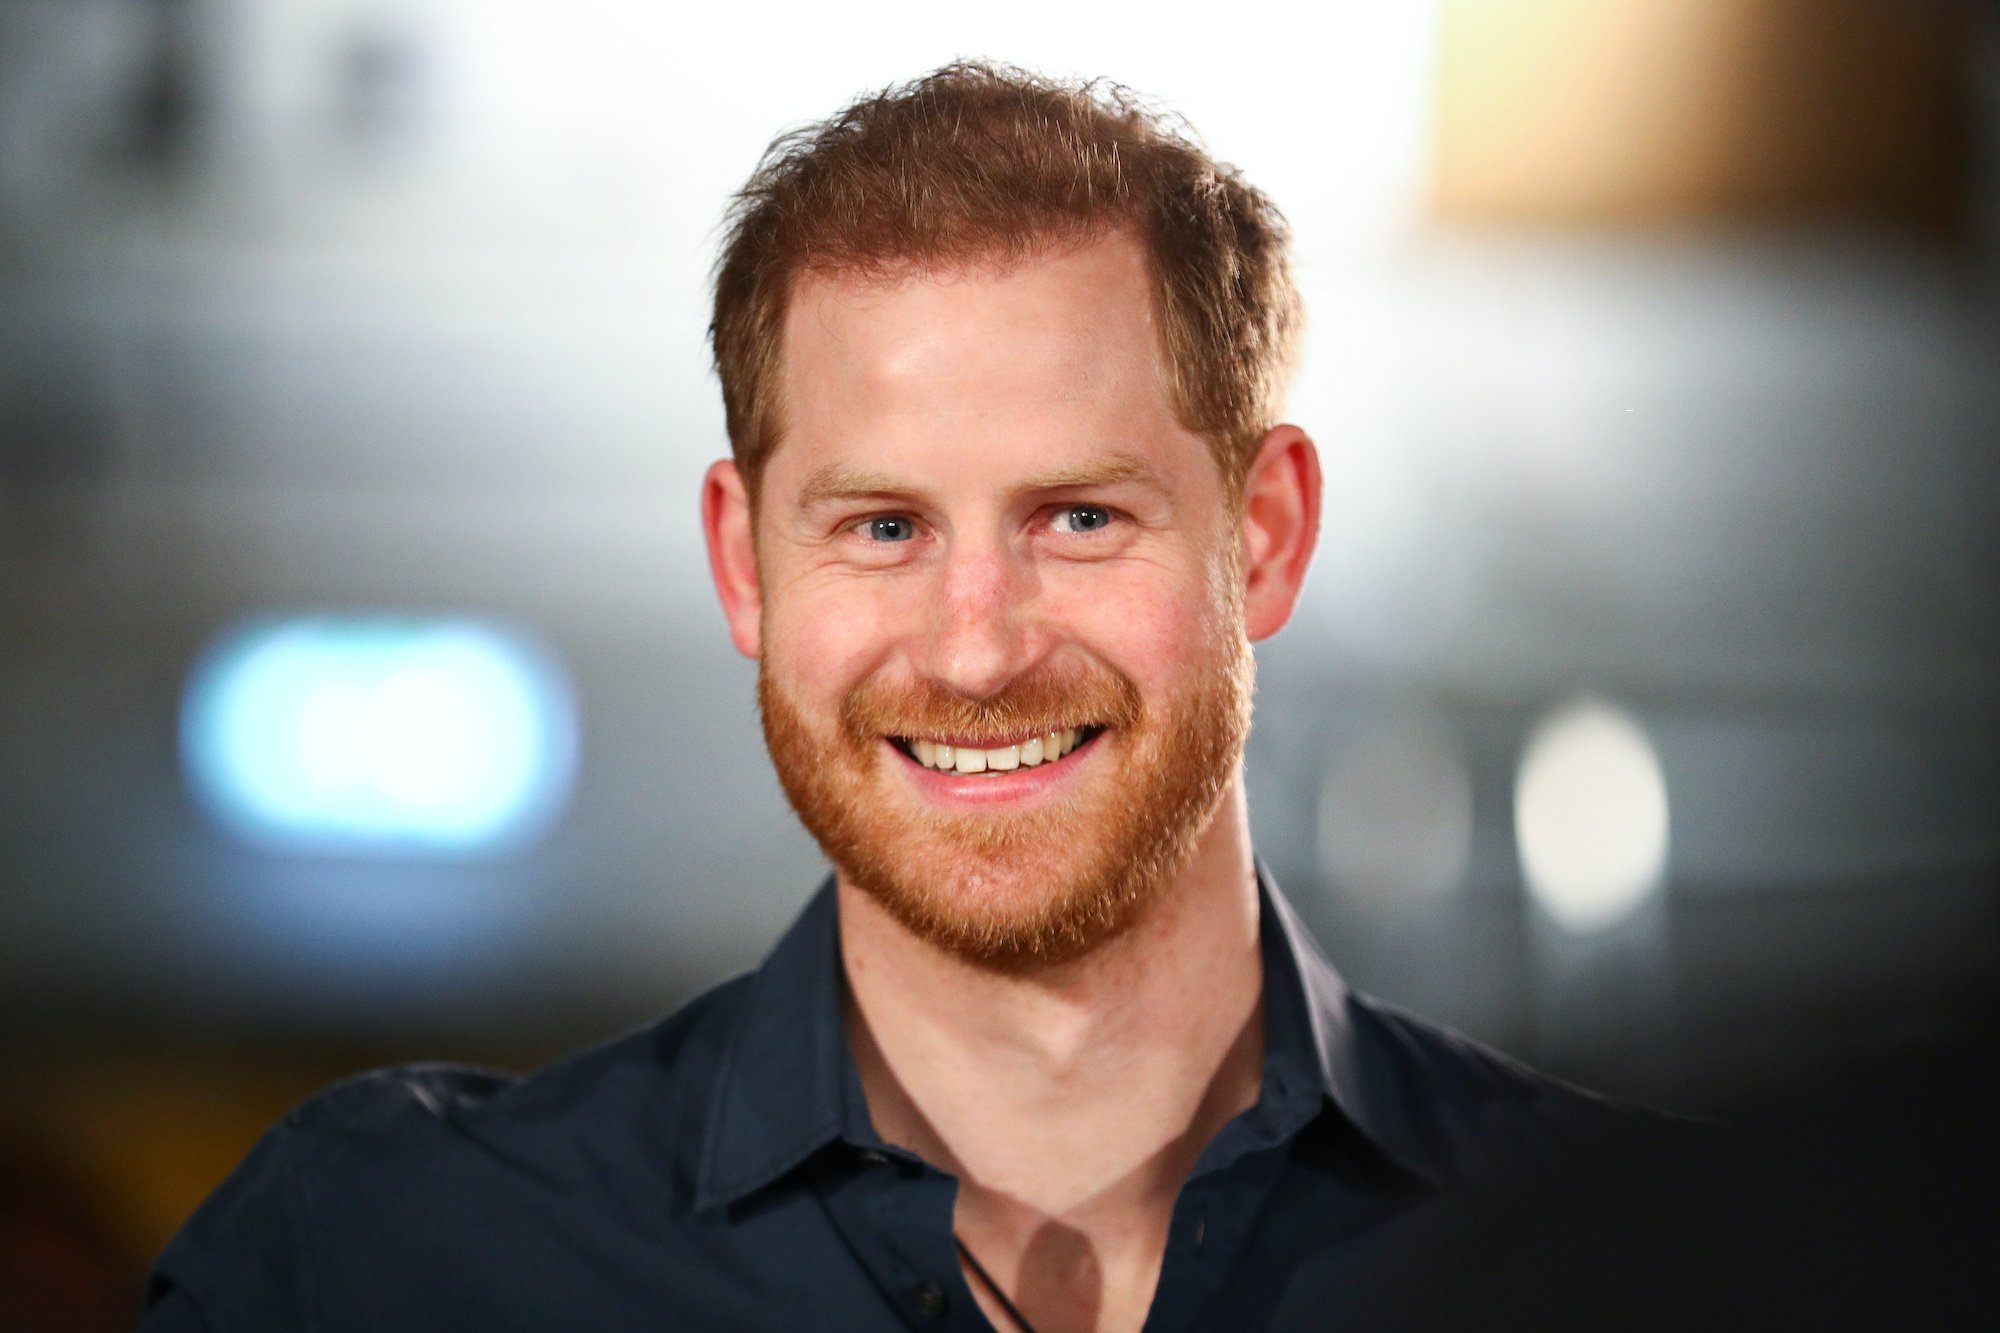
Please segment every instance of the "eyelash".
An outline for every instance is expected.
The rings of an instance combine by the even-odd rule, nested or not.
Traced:
[[[1063,535],[1084,535],[1103,530],[1120,517],[1119,512],[1105,505],[1079,503],[1055,506],[1051,514],[1051,526],[1058,519],[1071,516],[1081,511],[1090,511],[1103,515],[1103,521],[1095,527],[1089,527],[1067,531],[1055,529]],[[915,526],[915,520],[906,515],[896,514],[882,514],[860,519],[851,526],[851,530],[867,539],[875,524],[899,522]],[[914,529],[909,537],[898,540],[885,539],[872,544],[899,545],[915,538]]]

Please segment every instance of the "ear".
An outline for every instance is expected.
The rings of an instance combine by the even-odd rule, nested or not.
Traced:
[[[1253,642],[1270,637],[1285,625],[1295,607],[1317,539],[1320,517],[1322,478],[1316,447],[1303,430],[1293,425],[1279,425],[1264,435],[1245,481],[1241,525],[1246,633]]]
[[[758,658],[761,650],[761,590],[756,559],[751,502],[736,463],[725,459],[712,464],[703,480],[701,514],[712,576],[734,646],[747,657]]]

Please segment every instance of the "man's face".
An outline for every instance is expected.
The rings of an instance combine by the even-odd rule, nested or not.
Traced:
[[[1019,967],[1076,957],[1124,929],[1187,860],[1235,772],[1248,722],[1251,670],[1237,574],[1238,518],[1208,447],[1173,419],[1143,254],[1127,237],[1018,264],[883,283],[809,277],[796,291],[783,337],[783,440],[767,463],[757,504],[760,698],[770,751],[790,800],[843,875],[932,943],[990,966]]]

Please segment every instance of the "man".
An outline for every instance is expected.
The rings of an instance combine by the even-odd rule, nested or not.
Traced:
[[[443,1069],[385,1071],[325,1093],[271,1134],[165,1252],[152,1280],[152,1328],[944,1328],[1161,1330],[1339,1318],[1326,1303],[1420,1204],[1524,1171],[1621,1117],[1602,1104],[1346,992],[1252,858],[1241,771],[1256,640],[1277,632],[1295,606],[1316,535],[1321,479],[1312,441],[1277,415],[1299,321],[1282,220],[1262,194],[1118,92],[963,64],[873,98],[777,143],[736,203],[717,275],[713,337],[734,456],[709,471],[701,508],[716,586],[734,643],[757,662],[764,731],[784,789],[836,872],[764,965],[646,1030],[520,1082]],[[1292,1283],[1311,1273],[1312,1309],[1287,1310]]]

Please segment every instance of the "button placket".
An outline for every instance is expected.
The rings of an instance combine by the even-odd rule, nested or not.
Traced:
[[[913,1330],[953,1330],[983,1327],[976,1303],[959,1278],[950,1230],[957,1182],[888,1144],[856,1145],[845,1171],[834,1171],[825,1180],[819,1196],[832,1221],[878,1284],[878,1290],[901,1315],[895,1324]]]
[[[949,1301],[947,1293],[938,1282],[927,1279],[914,1284],[909,1293],[909,1298],[913,1308],[921,1315],[931,1319],[941,1319],[949,1312]]]

